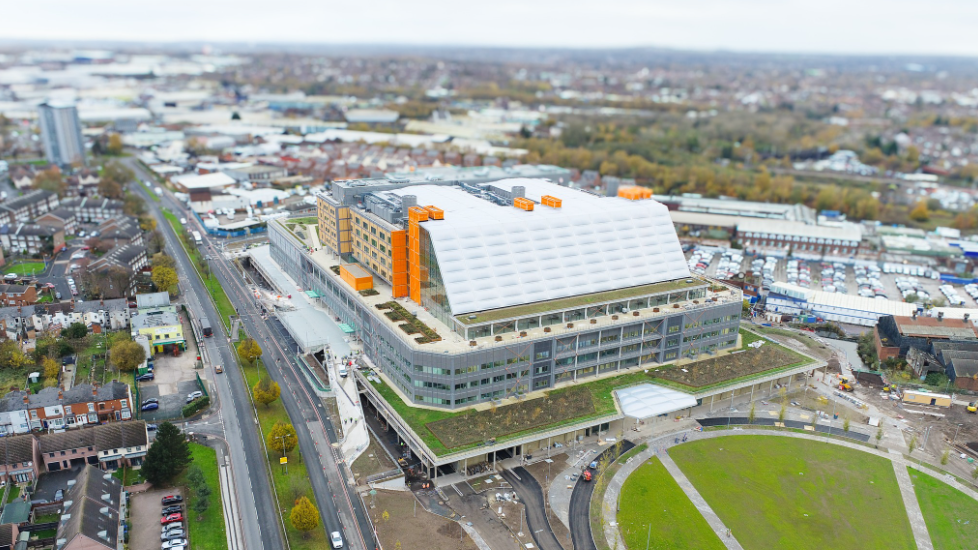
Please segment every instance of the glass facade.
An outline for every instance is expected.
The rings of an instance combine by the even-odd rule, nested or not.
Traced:
[[[452,318],[446,290],[439,268],[436,254],[427,231],[421,226],[419,236],[422,307],[426,307],[431,314],[448,326],[452,327],[456,324]]]

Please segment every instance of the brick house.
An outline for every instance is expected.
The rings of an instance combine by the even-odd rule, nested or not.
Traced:
[[[72,235],[76,234],[78,228],[77,219],[75,213],[65,208],[58,208],[34,219],[35,224],[59,229],[64,231],[65,235]]]
[[[38,298],[36,288],[32,285],[24,285],[0,284],[0,305],[5,306],[23,306],[32,305],[37,302]]]
[[[40,452],[37,440],[33,435],[26,434],[0,438],[0,480],[7,483],[27,483],[36,480],[40,473]]]
[[[49,191],[37,189],[29,191],[20,196],[12,198],[0,204],[0,223],[9,224],[24,223],[48,212],[57,209],[60,203],[57,194]]]
[[[129,385],[118,381],[114,381],[102,386],[87,384],[79,384],[66,391],[56,387],[45,388],[36,394],[26,395],[28,414],[32,428],[46,430],[79,427],[89,424],[132,419],[133,415],[132,410],[132,399]]]
[[[145,421],[132,421],[95,426],[77,430],[70,430],[58,433],[40,434],[34,436],[38,442],[39,457],[48,472],[68,469],[74,466],[86,464],[112,470],[125,466],[138,468],[142,465],[149,443]]]
[[[62,518],[58,525],[55,543],[56,550],[118,550],[124,547],[124,532],[121,524],[125,520],[127,506],[121,481],[92,467],[87,467],[82,469],[67,491]]]

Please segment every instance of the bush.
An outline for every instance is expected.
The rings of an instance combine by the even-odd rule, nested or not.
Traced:
[[[206,395],[197,399],[183,407],[182,412],[184,418],[192,416],[209,405],[209,396]]]

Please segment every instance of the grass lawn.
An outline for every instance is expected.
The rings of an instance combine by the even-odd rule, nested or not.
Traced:
[[[230,330],[231,324],[230,317],[236,313],[234,308],[217,278],[213,273],[204,278],[201,265],[204,260],[197,249],[188,246],[181,237],[185,230],[175,215],[164,208],[162,211],[164,216],[170,224],[191,261],[201,275],[202,280],[209,293],[216,308],[221,316],[222,323]]]
[[[621,497],[622,505],[618,517],[619,529],[627,547],[633,549],[645,548],[647,543],[650,549],[688,549],[692,550],[707,549],[723,550],[725,546],[656,456],[652,458],[640,466],[626,479]],[[651,538],[648,530],[652,525]]]
[[[127,467],[119,468],[113,472],[113,476],[123,482],[124,486],[139,484],[145,481],[142,470],[134,470]]]
[[[12,502],[15,499],[20,495],[20,485],[12,485],[9,490],[7,496],[6,503]]]
[[[44,262],[35,262],[17,262],[4,267],[2,272],[5,274],[15,273],[22,276],[25,275],[30,275],[32,272],[36,274],[44,271],[45,267]]]
[[[975,542],[978,538],[978,502],[936,478],[913,469],[909,469],[917,499],[919,503],[932,541],[936,550],[969,549],[975,548]]]
[[[285,529],[290,548],[294,550],[310,550],[328,547],[325,530],[320,519],[320,527],[312,530],[306,535],[293,528],[289,519],[289,513],[296,499],[300,496],[306,496],[316,505],[315,499],[300,449],[297,445],[287,456],[289,464],[287,469],[279,464],[280,454],[270,450],[265,458],[271,464],[273,485],[280,508],[284,516]],[[266,435],[277,422],[292,423],[280,399],[266,405],[257,405],[260,430],[259,436],[264,440]],[[247,365],[239,359],[239,363],[250,391],[262,376],[268,376],[259,359],[255,365]],[[304,429],[301,425],[296,429]]]
[[[187,521],[190,538],[193,542],[193,547],[205,550],[228,549],[227,542],[223,508],[221,500],[221,487],[219,479],[216,451],[209,447],[195,443],[189,443],[194,464],[198,465],[202,470],[207,484],[211,489],[210,504],[206,511],[198,518],[198,514],[193,511],[193,506],[196,501],[196,496],[190,497],[186,503]],[[192,494],[186,479],[187,469],[176,479],[175,484],[187,487],[186,494]]]
[[[911,550],[916,548],[891,461],[855,450],[815,441],[763,436],[732,436],[688,443],[671,449],[669,454],[745,549],[791,548],[801,550],[822,550],[829,548]]]

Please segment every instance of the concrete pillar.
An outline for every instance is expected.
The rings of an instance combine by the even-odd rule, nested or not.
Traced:
[[[711,414],[713,411],[713,407],[715,398],[715,394],[713,395],[711,395],[710,410]]]
[[[467,459],[466,457],[463,461],[463,469],[462,471],[463,479],[467,479],[468,476],[467,471]]]
[[[496,463],[497,453],[495,452],[493,452],[493,471],[497,470],[496,469]]]
[[[547,449],[547,457],[550,458],[552,445],[550,436],[548,436]]]

